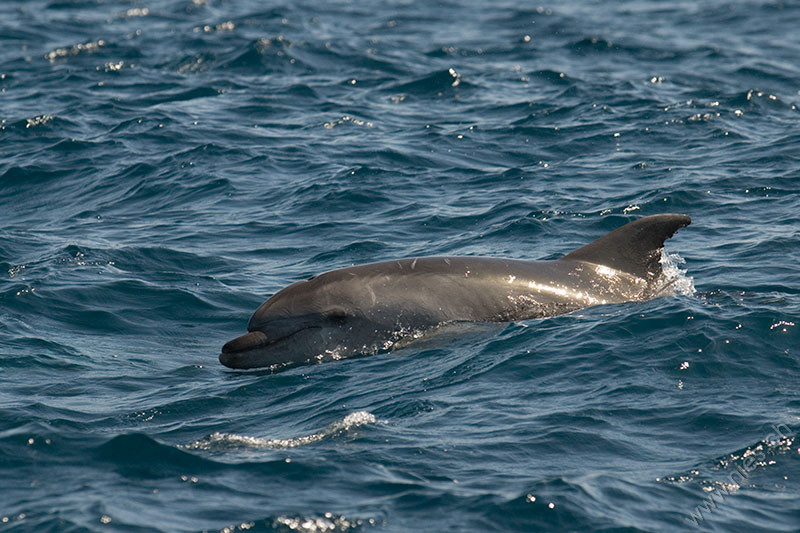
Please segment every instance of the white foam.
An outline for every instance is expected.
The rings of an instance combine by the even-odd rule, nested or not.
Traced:
[[[375,416],[366,411],[358,411],[347,415],[341,420],[334,422],[321,431],[307,435],[285,439],[273,439],[217,432],[195,442],[182,446],[187,449],[212,450],[223,450],[243,447],[250,448],[283,449],[292,448],[318,442],[326,438],[334,436],[355,428],[376,422]]]
[[[275,525],[285,527],[292,531],[296,531],[304,533],[324,533],[336,531],[343,532],[353,530],[361,530],[365,524],[375,525],[375,519],[359,520],[348,519],[343,516],[338,516],[331,513],[326,513],[321,517],[312,517],[314,518],[282,516],[275,520]]]

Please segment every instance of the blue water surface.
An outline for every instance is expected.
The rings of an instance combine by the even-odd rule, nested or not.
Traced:
[[[800,4],[794,1],[605,2],[582,0],[549,3],[449,1],[5,0],[0,12],[0,531],[798,531],[800,521],[800,353],[797,348],[800,306]],[[666,245],[686,290],[653,301],[594,307],[569,315],[468,333],[442,343],[277,372],[233,372],[216,361],[222,343],[244,332],[249,316],[269,295],[300,278],[352,264],[420,255],[472,255],[552,260],[642,215],[686,212],[694,221]]]

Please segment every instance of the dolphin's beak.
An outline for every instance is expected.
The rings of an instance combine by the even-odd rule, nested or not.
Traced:
[[[222,364],[231,368],[242,368],[240,354],[267,345],[269,342],[268,337],[263,332],[257,331],[253,331],[227,342],[223,347],[219,359]]]

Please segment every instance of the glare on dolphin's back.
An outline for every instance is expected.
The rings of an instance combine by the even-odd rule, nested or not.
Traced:
[[[692,293],[694,284],[678,270],[677,260],[662,252],[665,240],[692,221],[687,215],[663,214],[638,219],[554,261],[530,261],[481,257],[426,257],[367,264],[328,272],[293,284],[278,292],[258,308],[249,321],[247,333],[225,344],[219,357],[222,364],[235,369],[257,368],[336,359],[373,353],[408,343],[444,325],[471,322],[505,322],[550,317],[597,305],[648,300],[660,296]]]

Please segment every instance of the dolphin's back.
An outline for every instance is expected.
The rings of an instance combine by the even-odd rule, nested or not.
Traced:
[[[483,257],[421,257],[365,264],[328,272],[296,285],[307,285],[323,301],[344,303],[346,307],[358,308],[374,322],[395,324],[398,318],[420,326],[453,321],[505,321],[553,316],[596,304],[646,300],[654,295],[653,287],[662,284],[661,253],[665,240],[692,221],[687,215],[665,214],[639,219],[613,231],[555,261],[532,261]]]
[[[329,272],[312,279],[308,283],[317,285],[313,290],[331,302],[347,302],[347,307],[356,308],[373,322],[385,325],[428,326],[450,322],[471,321],[494,322],[546,317],[570,312],[590,305],[643,299],[647,293],[647,283],[630,274],[606,269],[616,282],[611,283],[605,277],[598,282],[595,265],[580,261],[531,261],[473,256],[463,257],[422,257],[366,264]]]

